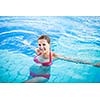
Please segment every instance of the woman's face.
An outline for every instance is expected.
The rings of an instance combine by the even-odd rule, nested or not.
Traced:
[[[38,42],[39,49],[43,51],[45,53],[49,51],[50,49],[50,45],[47,41],[46,39],[39,39]]]

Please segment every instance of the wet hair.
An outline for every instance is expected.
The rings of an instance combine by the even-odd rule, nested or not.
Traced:
[[[48,35],[41,35],[38,39],[38,40],[43,39],[47,40],[48,44],[50,44],[50,39]]]

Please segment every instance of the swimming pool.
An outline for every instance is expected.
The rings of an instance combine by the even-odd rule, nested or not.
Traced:
[[[60,54],[64,55],[68,57],[76,58],[94,63],[96,62],[100,62],[100,16],[0,16],[0,68],[0,82],[3,83],[16,83],[23,82],[27,80],[29,76],[29,69],[33,64],[33,57],[36,53],[31,48],[24,44],[24,42],[28,42],[32,45],[30,46],[36,46],[37,48],[37,38],[42,34],[46,34],[50,36],[51,40],[52,50],[57,53]],[[51,76],[48,82],[49,83],[88,83],[92,82],[95,83],[99,83],[100,81],[100,68],[95,67],[90,65],[82,64],[75,63],[61,60],[56,60],[52,63],[54,64],[51,66]]]

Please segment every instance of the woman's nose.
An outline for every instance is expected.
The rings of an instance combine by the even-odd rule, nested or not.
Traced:
[[[43,46],[39,46],[40,49],[43,49]]]

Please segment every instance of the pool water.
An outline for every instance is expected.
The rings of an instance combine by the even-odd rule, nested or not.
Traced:
[[[19,83],[23,82],[27,80],[29,76],[29,70],[30,68],[33,64],[33,58],[35,54],[34,50],[27,45],[25,43],[29,42],[31,46],[37,47],[37,41],[38,37],[42,34],[47,34],[51,39],[51,47],[52,51],[56,52],[56,53],[64,55],[64,56],[74,58],[80,60],[87,61],[93,63],[95,63],[100,62],[100,16],[0,16],[0,68],[0,82],[3,83]],[[91,83],[89,82],[95,83],[99,83],[100,81],[100,68],[95,67],[91,65],[75,63],[67,61],[61,60],[59,60],[61,59],[53,61],[51,68],[51,76],[47,83]]]

